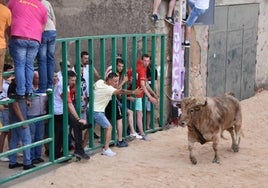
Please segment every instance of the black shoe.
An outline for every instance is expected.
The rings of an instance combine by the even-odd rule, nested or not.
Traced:
[[[89,160],[90,158],[90,156],[85,153],[82,155],[81,156],[82,158],[86,160]]]
[[[26,99],[28,99],[32,97],[32,93],[26,93],[25,96]]]
[[[32,160],[32,164],[38,164],[43,162],[45,161],[41,158],[37,158]]]
[[[9,164],[9,169],[14,169],[15,168],[22,167],[24,165],[20,163],[16,163],[14,164]]]
[[[152,21],[156,23],[160,22],[159,21],[158,15],[156,14],[152,14],[151,17]]]
[[[89,160],[90,158],[90,156],[85,153],[82,154],[74,153],[74,156],[79,160],[84,159],[85,160]]]
[[[32,162],[32,164],[39,164],[41,162],[37,159],[33,159]]]
[[[99,139],[101,137],[99,136],[94,132],[94,137],[95,139]]]
[[[40,163],[44,162],[44,159],[40,158],[37,158]]]
[[[23,165],[23,170],[26,170],[36,167],[35,165],[31,164],[29,165]]]
[[[166,17],[165,20],[166,21],[171,24],[174,25],[175,23],[173,18],[171,17]]]
[[[117,147],[128,147],[127,141],[126,143],[123,139],[122,141],[117,141],[117,145],[116,143]]]
[[[190,48],[190,43],[183,42],[182,45],[183,46],[186,48]]]
[[[15,95],[10,98],[13,98],[17,100],[25,100],[25,95],[21,95],[15,94]]]

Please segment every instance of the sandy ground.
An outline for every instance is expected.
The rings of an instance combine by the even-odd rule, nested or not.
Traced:
[[[93,187],[113,188],[122,187],[126,188],[131,187],[189,187],[229,187],[241,188],[254,187],[259,187],[263,188],[268,186],[268,145],[268,91],[262,91],[251,98],[241,102],[243,114],[243,127],[244,137],[241,141],[239,153],[233,153],[230,147],[231,143],[229,135],[225,132],[225,136],[229,140],[221,140],[219,146],[219,152],[221,159],[221,164],[215,164],[211,162],[214,154],[210,142],[204,145],[196,144],[195,152],[198,161],[197,165],[192,165],[189,160],[188,156],[187,141],[187,129],[179,127],[155,133],[150,135],[151,141],[147,142],[139,140],[130,141],[128,148],[112,148],[117,154],[117,156],[109,158],[96,153],[88,162],[72,162],[62,165],[56,165],[52,167],[18,179],[12,182],[3,185],[0,187],[16,187],[20,188],[29,187],[55,187],[59,188],[74,187],[84,188]]]

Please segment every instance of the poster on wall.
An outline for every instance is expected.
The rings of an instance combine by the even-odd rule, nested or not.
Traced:
[[[172,67],[172,99],[174,100],[178,100],[183,99],[184,95],[183,93],[184,91],[184,75],[185,71],[183,57],[182,40],[182,33],[181,24],[180,22],[176,22],[174,26],[173,33],[173,48]],[[173,103],[173,106],[177,104],[175,103]]]

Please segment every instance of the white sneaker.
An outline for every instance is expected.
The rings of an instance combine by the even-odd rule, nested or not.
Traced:
[[[10,99],[2,94],[0,94],[0,101],[6,101]]]
[[[142,140],[146,141],[150,141],[149,137],[146,135],[142,135]]]
[[[51,88],[47,88],[46,92],[52,92],[54,90]]]
[[[142,139],[143,137],[135,132],[136,133],[130,134],[130,137],[138,139]]]
[[[9,158],[5,157],[2,157],[1,156],[0,161],[5,162],[9,162]]]
[[[114,153],[109,147],[106,151],[104,148],[101,154],[104,155],[111,157],[116,155],[115,151]]]

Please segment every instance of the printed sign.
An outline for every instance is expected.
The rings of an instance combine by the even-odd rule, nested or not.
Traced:
[[[172,69],[172,99],[177,100],[183,99],[184,95],[184,75],[185,71],[183,57],[184,53],[183,55],[182,42],[182,36],[181,38],[182,33],[181,28],[181,24],[180,22],[176,22],[174,26],[173,35],[173,50]],[[173,102],[173,106],[175,107],[175,105]]]

